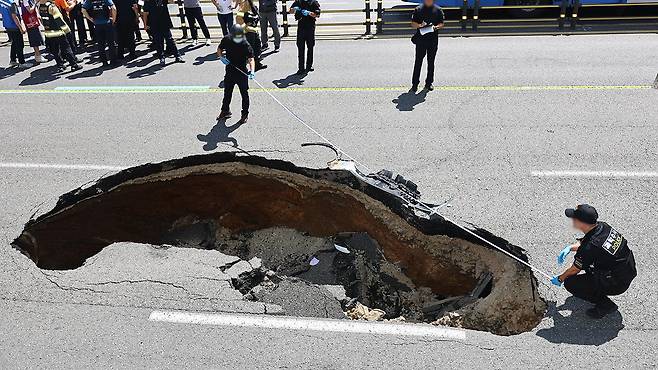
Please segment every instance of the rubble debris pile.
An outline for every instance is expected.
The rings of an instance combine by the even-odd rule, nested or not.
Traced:
[[[420,196],[414,183],[383,171],[378,175],[365,175],[350,169],[310,169],[297,167],[290,163],[228,153],[217,153],[134,167],[63,195],[52,210],[28,222],[14,245],[28,255],[39,267],[49,269],[74,269],[108,245],[119,241],[217,250],[240,258],[233,264],[222,267],[222,272],[231,276],[231,285],[247,299],[281,306],[287,315],[376,320],[391,319],[454,325],[508,335],[530,330],[538,323],[545,309],[545,303],[537,293],[536,280],[530,270],[436,215],[425,214],[414,207]],[[474,229],[476,233],[520,258],[527,259],[523,250],[481,229]]]

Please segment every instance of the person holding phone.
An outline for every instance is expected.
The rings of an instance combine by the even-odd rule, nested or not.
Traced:
[[[420,71],[426,55],[427,57],[427,76],[425,82],[425,90],[430,91],[434,90],[433,83],[434,79],[435,59],[438,49],[438,32],[444,25],[444,15],[443,10],[439,6],[435,4],[435,0],[424,0],[424,3],[415,8],[412,17],[411,25],[416,31],[411,40],[415,45],[415,60],[413,72],[411,92],[417,92],[420,81]]]

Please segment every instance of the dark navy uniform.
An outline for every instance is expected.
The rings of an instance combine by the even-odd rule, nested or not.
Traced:
[[[565,288],[575,296],[601,306],[615,306],[608,296],[621,294],[626,291],[637,274],[633,253],[628,246],[626,240],[620,233],[605,222],[599,222],[596,227],[586,234],[581,241],[575,257],[574,266],[587,273],[571,276],[564,281]]]
[[[235,85],[239,88],[242,100],[242,113],[243,117],[248,114],[250,102],[249,101],[248,89],[249,89],[247,64],[249,59],[254,58],[254,52],[251,46],[246,40],[238,43],[234,42],[231,35],[224,37],[220,43],[219,48],[225,52],[226,58],[231,62],[226,67],[226,73],[224,79],[224,94],[221,111],[224,112],[229,112],[232,95]]]
[[[314,13],[319,17],[321,11],[319,2],[316,0],[296,0],[291,6],[291,8],[298,8],[301,10],[294,13],[295,18],[298,23],[296,42],[298,50],[298,68],[300,72],[305,70],[309,71],[313,69],[314,56],[313,51],[315,43],[315,38],[316,18],[309,15],[304,15],[302,11],[306,11]]]
[[[426,86],[431,86],[434,81],[434,75],[435,59],[438,49],[438,31],[435,30],[424,35],[421,34],[420,30],[416,30],[416,32],[412,38],[412,42],[416,45],[414,71],[413,69],[412,86],[418,87],[420,80],[420,72],[424,58],[427,56],[427,77],[425,82]],[[428,6],[422,4],[414,10],[412,17],[412,21],[416,23],[436,26],[444,22],[444,15],[443,11],[438,5]]]

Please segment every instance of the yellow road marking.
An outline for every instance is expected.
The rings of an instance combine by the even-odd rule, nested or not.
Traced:
[[[198,88],[173,87],[159,88],[155,86],[118,87],[114,90],[111,86],[102,88],[86,87],[69,89],[0,89],[0,94],[86,94],[149,93],[214,93],[224,90],[216,87]],[[505,86],[435,86],[435,90],[444,91],[544,91],[567,90],[635,90],[650,89],[652,85],[507,85]],[[265,89],[257,88],[249,89],[253,92],[338,92],[402,91],[408,90],[409,86],[391,86],[389,87],[307,87],[269,88]]]

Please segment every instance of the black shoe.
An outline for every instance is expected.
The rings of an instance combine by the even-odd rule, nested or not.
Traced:
[[[161,57],[159,60],[160,66],[164,66],[166,65],[166,61],[164,57]]]
[[[257,71],[262,70],[267,68],[267,65],[265,65],[261,63],[257,63],[255,67],[255,71]]]
[[[63,64],[57,64],[57,70],[58,72],[62,72],[66,70],[66,66]]]
[[[103,67],[107,67],[109,65],[108,61],[102,61],[102,65]]]
[[[411,90],[410,88],[409,92],[414,93],[416,93],[418,90],[418,85],[412,85]]]
[[[280,48],[280,45],[275,45],[274,53],[275,52],[279,52]]]
[[[424,89],[428,91],[432,91],[434,90],[434,86],[432,84],[429,84],[425,85]]]
[[[175,57],[175,63],[185,63],[185,61],[180,57]]]
[[[269,49],[269,45],[268,44],[264,44],[263,46],[262,44],[261,50],[263,51]]]
[[[83,61],[82,59],[76,56],[75,59],[76,63],[82,63]]]
[[[616,304],[612,303],[613,304],[603,305],[599,304],[585,311],[588,316],[593,319],[600,319],[604,317],[613,312],[617,311],[618,307]]]
[[[221,111],[219,117],[218,115],[216,119],[219,121],[220,120],[227,119],[232,117],[232,113],[229,111]]]
[[[315,69],[311,66],[307,66],[306,71],[311,72],[315,71],[313,70]]]
[[[128,54],[127,59],[128,60],[133,60],[137,58],[137,54],[133,52],[133,53]]]
[[[71,66],[71,70],[72,72],[77,71],[83,69],[83,67],[82,66],[78,64],[75,64]]]
[[[247,123],[248,119],[248,114],[242,114],[241,119],[235,124],[240,125],[242,125]]]
[[[298,75],[305,75],[307,73],[304,69],[300,69],[295,73]]]

